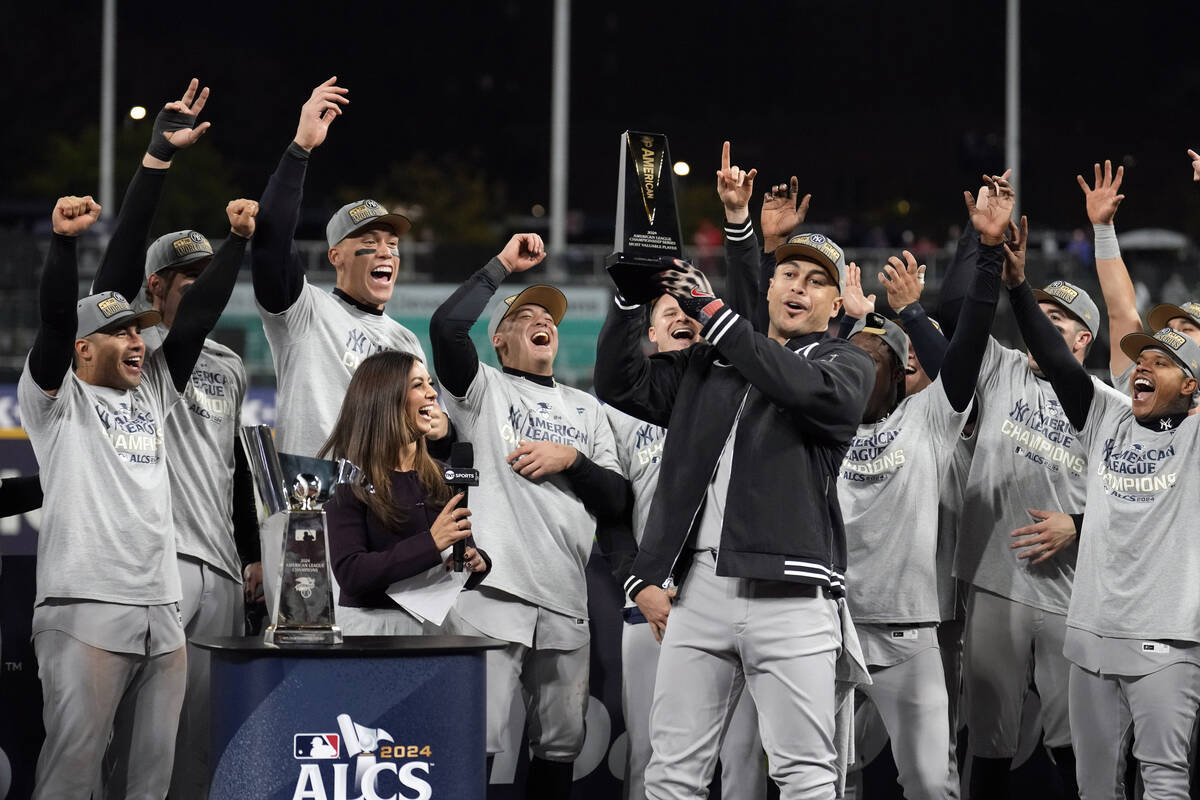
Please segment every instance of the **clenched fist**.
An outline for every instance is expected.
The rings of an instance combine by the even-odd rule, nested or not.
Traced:
[[[259,209],[258,201],[243,199],[232,200],[227,206],[226,212],[230,222],[232,233],[248,240],[253,235],[255,227],[255,217]]]
[[[55,233],[67,236],[77,236],[90,227],[98,220],[102,210],[100,205],[90,196],[66,196],[58,198],[52,213],[52,228]]]

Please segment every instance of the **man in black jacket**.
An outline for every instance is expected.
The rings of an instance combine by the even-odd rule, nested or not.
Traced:
[[[768,332],[765,336],[716,297],[704,275],[682,260],[661,274],[662,286],[701,324],[705,342],[682,351],[645,357],[640,348],[640,310],[618,298],[597,343],[596,388],[601,398],[628,414],[669,428],[657,491],[627,591],[649,620],[670,618],[663,641],[657,686],[651,721],[654,754],[645,779],[649,798],[691,797],[711,780],[722,730],[744,682],[755,699],[772,776],[785,798],[833,798],[835,793],[834,666],[842,642],[838,601],[844,593],[846,547],[834,480],[874,379],[874,365],[864,351],[824,334],[839,308],[845,262],[840,248],[820,234],[799,234],[776,250],[777,265],[768,290]],[[673,585],[680,590],[673,607],[666,591]]]

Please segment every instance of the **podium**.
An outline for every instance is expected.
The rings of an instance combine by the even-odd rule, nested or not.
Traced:
[[[271,646],[258,637],[221,637],[193,642],[210,652],[212,712],[211,798],[253,797],[262,800],[348,800],[360,798],[484,798],[486,794],[485,759],[486,704],[485,651],[504,647],[501,641],[478,637],[450,636],[347,636],[342,644]]]

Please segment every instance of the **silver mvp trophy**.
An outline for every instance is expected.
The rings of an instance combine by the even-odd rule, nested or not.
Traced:
[[[242,427],[241,437],[260,500],[268,516],[283,513],[282,548],[277,577],[268,599],[269,625],[264,633],[265,643],[278,645],[301,644],[337,644],[344,640],[335,619],[334,585],[330,569],[325,514],[321,507],[338,483],[363,483],[363,475],[357,467],[343,459],[336,462],[276,452],[270,427],[262,425]],[[264,552],[270,544],[264,540]]]

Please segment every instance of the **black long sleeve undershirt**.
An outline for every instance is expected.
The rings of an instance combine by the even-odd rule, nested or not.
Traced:
[[[430,320],[430,333],[434,364],[439,382],[455,397],[464,397],[478,370],[479,364],[478,354],[470,337],[470,330],[508,273],[498,258],[494,258],[465,281],[436,310]]]
[[[281,313],[296,302],[304,286],[304,269],[294,240],[299,218],[309,153],[293,141],[282,156],[261,197],[251,257],[252,279],[256,300],[268,313]]]
[[[215,326],[232,294],[248,240],[232,232],[217,250],[210,264],[195,280],[181,298],[174,322],[162,345],[163,354],[170,372],[173,385],[180,393],[186,387],[207,336]]]
[[[0,518],[26,513],[42,506],[43,500],[43,494],[38,473],[33,475],[4,478],[0,483]]]
[[[961,305],[958,321],[946,350],[940,373],[943,386],[952,407],[960,412],[968,407],[974,392],[998,300],[1004,254],[1002,245],[990,246],[981,244],[978,258]]]
[[[126,190],[112,235],[92,284],[92,293],[116,290],[132,304],[143,284],[146,250],[149,233],[168,170],[139,167]]]
[[[942,281],[938,311],[938,316],[947,338],[952,337],[954,327],[960,318],[961,307],[978,259],[981,245],[979,234],[968,219],[962,230],[953,259]]]
[[[45,260],[39,287],[40,324],[29,357],[29,370],[34,382],[44,391],[51,392],[59,389],[67,371],[71,366],[78,323],[74,287],[78,287],[77,238],[54,233]]]
[[[234,445],[235,464],[233,478],[232,519],[235,544],[243,567],[248,564],[261,561],[261,547],[255,494],[252,475],[247,458],[239,438],[235,436]]]
[[[1083,428],[1094,396],[1095,388],[1087,371],[1073,355],[1059,332],[1041,310],[1028,282],[1024,280],[1019,286],[1010,289],[1010,302],[1021,333],[1039,368],[1051,383],[1069,421],[1077,431]]]
[[[605,520],[598,521],[596,533],[596,541],[602,555],[608,563],[612,574],[622,589],[630,576],[638,551],[637,541],[633,533],[633,523],[632,514],[634,501],[632,487],[627,485],[626,510],[621,514]]]
[[[925,373],[932,379],[936,379],[942,368],[949,342],[944,334],[936,328],[923,307],[919,302],[914,302],[903,309],[898,316],[909,338],[916,357]]]

